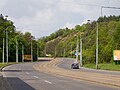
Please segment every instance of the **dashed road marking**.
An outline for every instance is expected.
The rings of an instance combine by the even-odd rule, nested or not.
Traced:
[[[45,80],[43,81],[47,83],[49,84],[52,84],[52,82]]]
[[[32,77],[37,78],[38,78],[40,77],[34,76]]]
[[[29,74],[31,73],[26,72],[26,74],[30,75]]]

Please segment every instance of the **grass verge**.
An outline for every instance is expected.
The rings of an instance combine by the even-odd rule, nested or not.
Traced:
[[[101,70],[107,70],[116,71],[120,71],[120,64],[118,65],[113,64],[115,63],[104,63],[102,64],[98,64],[98,68]],[[96,67],[96,65],[94,64],[85,64],[84,67],[89,68],[95,69]]]
[[[16,62],[11,62],[7,63],[0,63],[0,68],[13,64],[16,64]]]

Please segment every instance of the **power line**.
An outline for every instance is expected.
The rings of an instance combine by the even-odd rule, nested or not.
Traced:
[[[53,0],[51,1],[46,1],[46,3],[55,4],[62,4],[74,6],[82,6],[80,5],[85,6],[90,6],[101,7],[101,5],[95,4],[89,4],[77,2],[67,1],[60,1],[54,0],[54,1],[53,3]]]
[[[105,8],[116,9],[120,9],[120,7],[111,7],[102,6],[100,7]]]
[[[101,6],[101,12],[101,16],[104,16],[102,14],[103,14],[102,10],[103,8],[114,9],[120,9],[120,7],[113,7]]]

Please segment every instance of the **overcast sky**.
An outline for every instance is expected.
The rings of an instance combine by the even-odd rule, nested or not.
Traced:
[[[120,5],[120,0],[0,0],[0,13],[4,14],[2,15],[7,15],[9,16],[8,20],[9,19],[13,21],[17,29],[18,30],[24,32],[31,32],[33,36],[34,36],[37,38],[49,35],[54,32],[61,28],[67,27],[71,28],[78,24],[80,24],[80,25],[86,21],[87,19],[96,20],[100,15],[101,17],[101,6],[119,7]],[[113,15],[120,15],[120,8],[119,10],[113,9],[102,9],[103,15],[108,15],[106,16]]]

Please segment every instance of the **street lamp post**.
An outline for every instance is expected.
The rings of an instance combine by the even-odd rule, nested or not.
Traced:
[[[39,51],[38,42],[37,44],[37,61],[38,59],[39,55]]]
[[[72,44],[71,46],[71,59],[72,57]]]
[[[32,39],[31,41],[31,60],[33,63],[33,50],[32,43]]]
[[[2,61],[4,64],[4,41],[5,41],[3,37],[3,61]]]
[[[96,31],[96,69],[98,69],[98,22],[96,22],[96,28],[97,26]],[[90,21],[92,20],[87,20]]]
[[[82,41],[81,32],[80,35],[80,65],[82,68]]]
[[[8,32],[7,29],[8,27],[5,30],[5,37],[6,37],[6,61],[8,63]],[[6,15],[4,20],[7,21],[7,18],[8,16]],[[3,53],[5,53],[3,52]],[[4,51],[4,50],[3,50]],[[4,54],[3,54],[4,55]],[[4,57],[3,57],[4,58]]]
[[[78,37],[77,35],[77,39],[76,48],[76,62],[78,62],[78,51],[79,47],[78,42]]]
[[[57,51],[56,50],[57,50],[55,45],[55,52],[54,58],[56,58]]]
[[[24,45],[22,45],[22,62],[24,62]]]
[[[45,44],[44,53],[44,57],[46,57],[47,48]]]
[[[6,61],[8,64],[8,31],[6,29]]]
[[[17,36],[16,39],[16,63],[18,63],[18,45]]]
[[[98,69],[98,22],[96,22],[97,26],[96,37],[96,69]]]
[[[63,56],[64,58],[66,55],[66,49],[64,47]]]

